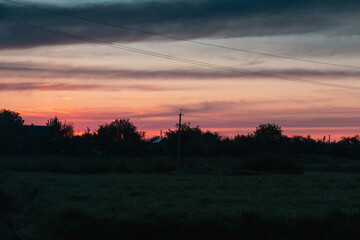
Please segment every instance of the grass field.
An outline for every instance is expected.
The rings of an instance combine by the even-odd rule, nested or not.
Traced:
[[[137,239],[155,235],[159,239],[232,239],[238,237],[257,239],[360,239],[360,161],[354,160],[319,158],[315,160],[304,158],[293,164],[284,163],[284,158],[277,161],[258,159],[190,159],[185,167],[173,159],[87,159],[56,157],[6,157],[0,158],[0,239],[118,239],[122,237],[126,239]],[[253,171],[253,167],[266,171]]]
[[[184,168],[162,173],[114,173],[92,174],[71,174],[22,171],[5,171],[0,173],[0,188],[4,195],[11,199],[14,210],[7,213],[12,218],[8,228],[20,239],[118,239],[122,236],[126,239],[156,236],[160,239],[227,239],[235,237],[242,237],[256,239],[302,239],[306,238],[329,239],[360,239],[360,174],[347,171],[335,172],[325,172],[322,164],[318,163],[312,167],[323,171],[306,171],[302,174],[290,175],[264,172],[233,172],[229,175],[227,171],[197,173]]]

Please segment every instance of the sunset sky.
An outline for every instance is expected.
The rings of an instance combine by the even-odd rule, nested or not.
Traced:
[[[76,0],[58,0],[54,1],[38,0],[16,1],[65,13],[154,33],[239,49],[348,66],[344,67],[326,65],[273,57],[233,50],[208,46],[131,31],[26,7],[0,0],[0,16],[19,20],[39,26],[119,45],[206,63],[256,72],[354,87],[355,90],[268,78],[188,64],[87,42],[34,29],[0,20],[0,107],[19,112],[27,124],[43,125],[50,118],[56,115],[62,120],[74,123],[76,131],[83,132],[88,127],[94,131],[101,124],[108,123],[117,118],[129,118],[141,130],[147,131],[148,138],[160,131],[174,128],[179,110],[183,109],[184,121],[227,136],[252,132],[258,124],[270,122],[280,124],[288,135],[311,135],[318,138],[329,134],[336,138],[360,133],[360,26],[360,1],[356,0],[195,0]]]

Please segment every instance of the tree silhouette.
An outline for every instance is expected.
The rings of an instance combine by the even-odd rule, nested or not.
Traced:
[[[58,140],[62,139],[69,138],[73,137],[74,133],[74,128],[72,123],[67,123],[66,121],[63,123],[59,120],[57,116],[55,116],[55,117],[48,120],[46,124],[49,128],[50,134],[53,140]]]
[[[51,138],[48,142],[49,146],[46,146],[46,152],[54,154],[54,153],[69,154],[73,154],[78,151],[76,150],[78,146],[74,146],[76,145],[72,142],[74,135],[74,128],[72,123],[67,123],[66,120],[63,124],[56,115],[55,117],[50,119],[46,122],[46,126],[47,126],[50,134],[50,138]]]
[[[283,132],[280,126],[274,123],[268,123],[266,124],[262,124],[258,126],[254,132],[254,136],[257,138],[264,138],[270,140],[277,140],[281,138],[282,136],[282,132]]]
[[[195,155],[204,156],[214,156],[218,154],[221,140],[221,137],[217,133],[213,133],[209,131],[203,132],[200,127],[201,126],[191,127],[190,122],[188,122],[181,125],[181,138],[182,154],[189,156],[197,156]],[[173,149],[173,152],[176,152],[178,141],[178,124],[176,124],[176,130],[168,130],[165,134],[170,144]]]
[[[352,146],[357,146],[355,145],[359,146],[360,144],[360,136],[358,135],[356,135],[352,137],[342,137],[340,142],[338,143],[343,144],[344,144]]]
[[[109,124],[100,125],[97,131],[98,144],[103,150],[107,149],[113,153],[123,153],[130,152],[134,149],[134,145],[138,144],[142,142],[145,136],[145,132],[137,131],[137,128],[129,119],[124,118],[120,119],[117,119]]]
[[[4,109],[0,109],[0,152],[11,152],[16,151],[20,144],[24,136],[24,127],[23,125],[24,121],[20,115],[19,113],[12,111]]]

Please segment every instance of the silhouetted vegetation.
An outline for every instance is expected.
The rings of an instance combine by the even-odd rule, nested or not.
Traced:
[[[0,153],[5,153],[61,155],[76,157],[109,156],[144,157],[148,158],[157,157],[175,158],[177,153],[178,139],[178,126],[173,130],[169,129],[165,134],[165,139],[156,144],[152,143],[154,139],[145,139],[145,132],[138,131],[136,126],[128,119],[124,118],[100,125],[98,129],[93,132],[89,129],[81,136],[74,136],[74,129],[71,123],[60,121],[56,116],[48,120],[45,126],[24,126],[23,121],[19,113],[3,109],[0,113]],[[210,158],[221,157],[247,160],[246,168],[252,170],[288,172],[302,172],[298,167],[298,160],[310,155],[317,156],[328,156],[332,158],[349,158],[358,159],[360,155],[360,137],[357,135],[353,137],[344,137],[338,141],[316,140],[310,137],[296,136],[289,137],[283,134],[282,127],[274,123],[260,124],[251,134],[234,136],[233,138],[223,137],[216,133],[202,130],[199,126],[192,127],[189,122],[181,125],[181,155],[185,158],[192,158],[197,157]]]
[[[182,156],[198,156],[211,157],[216,156],[221,153],[219,146],[220,146],[221,142],[221,137],[217,133],[213,133],[209,131],[203,132],[199,126],[193,127],[190,126],[190,123],[186,123],[181,126],[181,138]],[[171,147],[171,152],[176,153],[178,144],[178,130],[169,130],[165,134],[168,140]],[[178,125],[175,126],[178,128]]]
[[[102,153],[108,152],[114,154],[130,155],[138,153],[139,147],[140,144],[144,143],[144,139],[145,133],[137,131],[137,127],[128,119],[117,119],[109,124],[100,125],[97,131],[96,140],[97,146],[101,149]]]
[[[13,153],[19,151],[20,146],[23,141],[24,131],[24,127],[23,125],[24,121],[20,115],[20,114],[15,112],[4,109],[0,110],[0,153]]]
[[[76,151],[76,149],[74,153],[74,148],[76,148],[75,143],[73,138],[74,136],[74,128],[72,124],[73,123],[68,123],[66,122],[62,123],[56,116],[53,118],[49,119],[46,123],[47,129],[49,133],[49,138],[46,145],[46,149],[45,151],[49,153],[58,154],[70,153],[74,154]]]

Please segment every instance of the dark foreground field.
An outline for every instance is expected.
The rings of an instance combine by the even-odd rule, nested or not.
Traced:
[[[354,161],[325,163],[321,162],[304,166],[305,172],[296,174],[287,174],[265,171],[233,170],[218,168],[214,164],[185,167],[179,167],[159,173],[127,172],[109,172],[93,174],[86,173],[76,174],[34,171],[38,168],[20,170],[20,160],[16,168],[10,171],[7,164],[0,164],[4,168],[0,174],[0,229],[1,239],[132,239],[149,238],[155,236],[159,239],[232,239],[236,238],[257,239],[360,239],[360,175],[356,170],[360,162]]]

